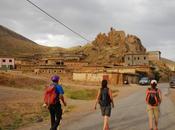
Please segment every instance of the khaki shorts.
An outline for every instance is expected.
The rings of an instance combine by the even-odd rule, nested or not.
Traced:
[[[156,121],[157,120],[159,119],[159,115],[160,111],[159,106],[155,106],[153,107],[149,105],[147,105],[147,110],[149,119],[154,117]]]

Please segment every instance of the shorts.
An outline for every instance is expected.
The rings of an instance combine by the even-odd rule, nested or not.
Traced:
[[[106,116],[110,117],[111,113],[111,105],[107,106],[100,106],[101,110],[102,116]]]
[[[160,109],[159,111],[159,106],[156,106],[152,107],[148,105],[147,106],[147,110],[149,119],[154,117],[157,121],[159,119],[159,115]]]

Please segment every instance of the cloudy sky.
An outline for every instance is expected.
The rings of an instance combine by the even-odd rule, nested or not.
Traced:
[[[30,0],[65,24],[85,37],[89,40],[92,41],[99,32],[108,32],[111,26],[118,30],[123,30],[127,33],[137,35],[141,40],[143,45],[149,50],[160,50],[163,56],[170,59],[175,60],[175,4],[175,0]],[[45,15],[25,0],[0,0],[0,24],[5,26],[40,44],[48,46],[70,47],[80,45],[86,44],[87,42],[71,32],[67,29],[50,18]]]

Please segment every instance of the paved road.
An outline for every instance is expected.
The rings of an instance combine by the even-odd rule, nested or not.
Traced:
[[[146,87],[145,87],[138,92],[118,101],[119,100],[115,100],[115,107],[112,111],[112,116],[110,119],[110,130],[149,130],[148,125],[148,120],[146,111],[145,98],[145,93]],[[77,118],[73,120],[69,120],[69,121],[65,120],[63,121],[61,130],[102,130],[102,119],[101,115],[100,110],[98,110],[91,113],[85,114],[79,118]],[[159,130],[175,130],[175,107],[171,100],[167,97],[168,91],[168,84],[162,84],[161,83],[160,88],[162,90],[163,96],[163,101],[161,107],[161,112],[159,124]],[[46,125],[37,125],[37,127],[34,126],[34,128],[30,127],[30,129],[24,129],[27,130],[48,130],[49,128],[48,124],[44,124]]]
[[[110,120],[110,130],[148,130],[148,122],[146,110],[146,106],[144,101],[145,97],[145,88],[137,93],[135,93],[132,95],[119,101],[116,101],[115,106],[117,106],[113,109],[112,113],[112,116]],[[175,130],[175,107],[173,103],[171,101],[166,95],[168,94],[168,84],[161,84],[160,87],[163,93],[163,101],[161,106],[160,125],[159,130]],[[62,130],[101,130],[102,128],[102,119],[100,114],[100,110],[90,114],[76,120],[68,123],[62,124]]]

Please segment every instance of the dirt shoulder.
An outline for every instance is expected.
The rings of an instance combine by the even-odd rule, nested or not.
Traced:
[[[43,110],[41,106],[42,104],[42,92],[33,90],[22,89],[0,86],[0,128],[6,130],[15,129],[19,127],[19,126],[23,126],[29,123],[42,121],[44,117],[46,117],[47,114],[45,110]]]

